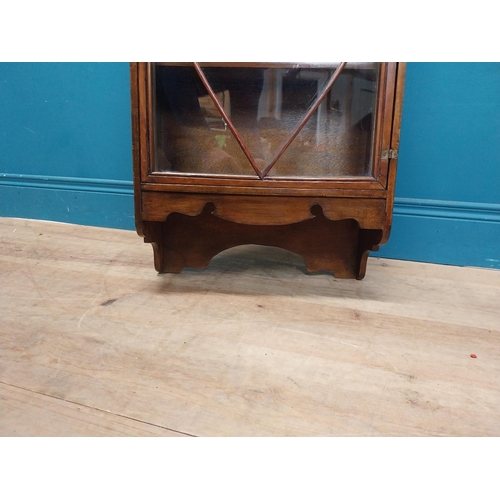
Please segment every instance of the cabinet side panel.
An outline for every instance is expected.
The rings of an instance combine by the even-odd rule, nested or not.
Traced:
[[[141,163],[140,146],[140,133],[139,110],[138,81],[138,63],[130,63],[131,108],[132,120],[132,140],[133,162],[134,199],[135,225],[137,233],[143,237],[143,228],[141,210],[142,201],[141,194],[141,184],[140,167]]]
[[[390,149],[398,151],[399,147],[402,111],[404,84],[406,72],[406,63],[399,63],[397,70],[394,109]],[[394,199],[397,165],[397,157],[389,160],[386,208],[386,217],[381,244],[385,244],[389,239],[392,223],[394,204]]]

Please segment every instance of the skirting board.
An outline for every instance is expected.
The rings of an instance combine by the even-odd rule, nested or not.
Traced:
[[[122,229],[134,229],[134,205],[132,181],[57,177],[49,176],[0,174],[0,216],[8,217],[47,220],[84,225]]]
[[[371,255],[380,257],[442,264],[500,269],[500,204],[491,204],[409,199],[396,198],[391,236],[387,244]],[[28,175],[0,174],[0,216],[33,219],[49,220],[76,224],[134,230],[133,186],[131,181],[119,180],[72,178]]]

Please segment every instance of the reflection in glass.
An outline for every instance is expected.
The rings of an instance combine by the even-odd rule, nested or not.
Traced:
[[[203,71],[220,104],[238,132],[259,170],[263,171],[280,151],[283,145],[294,131],[325,86],[338,65],[269,64],[242,66],[202,65]],[[371,154],[372,148],[379,65],[374,63],[349,63],[317,110],[270,171],[268,177],[303,177],[324,178],[371,175],[372,165]],[[156,132],[156,171],[232,175],[256,175],[252,166],[235,139],[193,66],[188,64],[171,66],[161,63],[155,65],[156,89],[155,110]]]

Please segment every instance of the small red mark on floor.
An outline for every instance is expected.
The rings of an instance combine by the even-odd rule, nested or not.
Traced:
[[[470,357],[473,358],[477,358],[477,355],[475,354],[470,354]]]

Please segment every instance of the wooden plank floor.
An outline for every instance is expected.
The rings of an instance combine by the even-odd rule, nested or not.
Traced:
[[[0,219],[0,328],[0,435],[5,436],[148,436],[499,436],[500,428],[500,271],[462,268],[370,258],[364,281],[335,280],[330,274],[307,275],[299,257],[279,249],[251,246],[232,249],[217,256],[206,270],[186,270],[178,275],[156,275],[151,250],[134,232],[18,219]]]

